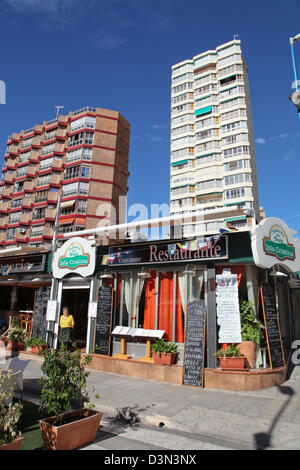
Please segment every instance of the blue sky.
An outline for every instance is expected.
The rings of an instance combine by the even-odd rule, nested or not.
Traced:
[[[12,132],[30,128],[34,124],[55,118],[55,105],[64,105],[64,111],[75,110],[87,105],[119,110],[131,124],[130,168],[128,206],[138,203],[147,205],[151,217],[150,204],[169,204],[170,93],[171,65],[231,40],[235,33],[239,35],[249,74],[260,200],[268,216],[280,217],[300,234],[299,179],[300,171],[300,127],[296,110],[288,99],[292,91],[293,74],[289,38],[300,32],[300,0],[238,0],[207,2],[196,0],[179,1],[175,0],[0,0],[0,32],[1,54],[0,79],[6,83],[6,104],[0,104],[0,151],[2,164],[8,137]],[[296,61],[300,68],[300,43],[295,43]]]

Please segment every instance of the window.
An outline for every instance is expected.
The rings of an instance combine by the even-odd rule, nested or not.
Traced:
[[[30,138],[23,140],[21,145],[21,149],[22,148],[30,147],[32,144],[33,138]]]
[[[51,158],[47,158],[40,161],[40,170],[45,170],[51,168],[54,157],[49,157]]]
[[[19,222],[21,214],[21,211],[16,211],[18,212],[13,212],[10,214],[9,221],[11,223],[15,223]]]
[[[226,190],[225,197],[227,199],[233,199],[243,197],[245,196],[245,188],[238,188],[234,189],[231,190],[227,191]]]
[[[78,188],[78,182],[74,182],[76,183],[72,183],[63,185],[63,196],[66,196],[73,195],[77,194]]]
[[[20,199],[16,199],[12,200],[12,202],[11,207],[13,208],[17,208],[22,206],[22,202],[23,200],[21,197]]]
[[[65,181],[66,180],[76,178],[79,176],[79,172],[80,166],[78,165],[76,166],[74,166],[66,168],[64,176]]]
[[[16,177],[26,176],[24,175],[26,175],[28,166],[21,166],[23,167],[19,167],[16,173]]]
[[[92,149],[90,148],[80,148],[71,151],[67,153],[67,163],[73,163],[71,162],[82,160],[87,161],[91,161],[92,159]]]
[[[43,219],[45,216],[46,207],[42,207],[44,208],[38,208],[34,209],[33,214],[33,220],[36,220]]]
[[[19,192],[23,191],[24,187],[24,181],[18,181],[20,182],[16,182],[15,185],[14,190],[15,192]]]
[[[88,195],[89,187],[89,183],[84,182],[80,182],[79,185],[79,195]]]
[[[50,174],[46,174],[48,175],[42,175],[38,177],[37,184],[38,188],[40,186],[45,186],[49,184],[50,180]]]
[[[55,143],[51,143],[51,144],[46,145],[43,147],[42,154],[44,155],[53,153],[55,148]]]
[[[225,137],[222,140],[222,145],[229,145],[234,144],[239,142],[243,142],[247,143],[248,141],[248,134],[246,133],[240,133],[242,134],[237,134]]]
[[[43,202],[47,200],[48,192],[48,190],[43,190],[45,191],[38,191],[36,194],[35,202]]]
[[[74,231],[74,229],[73,222],[72,224],[68,224],[59,226],[58,233],[60,234],[65,233],[69,233]]]
[[[239,160],[227,163],[224,164],[224,172],[233,171],[243,168],[249,168],[250,166],[250,161],[247,159],[241,159],[243,160]]]
[[[56,137],[56,133],[57,129],[56,128],[45,132],[44,139],[44,141],[50,140],[55,138]]]
[[[90,177],[90,172],[91,168],[87,166],[82,166],[81,169],[81,177],[88,178]]]
[[[83,144],[87,144],[92,145],[93,143],[93,136],[94,136],[93,132],[89,132],[87,131],[85,132],[81,132],[74,135],[70,136],[68,142],[68,146],[71,147]]]
[[[238,156],[236,155],[249,154],[249,146],[240,146],[230,149],[224,150],[223,154],[224,158],[228,158]]]
[[[222,187],[222,179],[210,179],[212,180],[201,181],[203,182],[198,182],[196,186],[196,190],[199,191],[212,188],[218,188]]]
[[[89,128],[94,129],[95,127],[96,119],[95,117],[85,116],[85,117],[78,119],[72,122],[71,123],[71,132],[72,132],[79,129]]]
[[[87,213],[86,212],[87,206],[87,200],[78,200],[77,203],[77,212],[83,214]]]
[[[250,180],[250,173],[238,173],[240,174],[230,175],[225,177],[225,185],[239,184],[240,183],[245,182],[249,182]]]
[[[32,226],[31,231],[31,237],[38,237],[42,235],[43,233],[44,225],[34,225],[36,226]]]
[[[28,161],[30,157],[30,153],[32,152],[28,151],[30,152],[25,152],[20,154],[19,159],[19,163],[22,163]]]
[[[6,239],[9,240],[10,240],[14,239],[17,231],[17,227],[13,227],[15,228],[9,228],[7,231],[7,235]]]

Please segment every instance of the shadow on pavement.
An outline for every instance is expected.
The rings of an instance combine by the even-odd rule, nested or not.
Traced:
[[[268,432],[264,433],[258,433],[254,434],[254,436],[256,447],[255,445],[256,450],[264,450],[271,447],[271,443],[272,433],[278,421],[285,410],[289,404],[295,392],[290,386],[281,385],[277,387],[281,393],[288,396],[287,400],[285,402],[275,416]]]

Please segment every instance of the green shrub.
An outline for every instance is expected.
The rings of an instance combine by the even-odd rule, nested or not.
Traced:
[[[11,442],[20,436],[20,433],[18,429],[18,424],[21,417],[22,410],[23,406],[21,403],[15,403],[10,406],[5,405],[5,401],[12,399],[14,392],[14,384],[10,380],[11,375],[9,371],[6,373],[0,373],[0,445]]]

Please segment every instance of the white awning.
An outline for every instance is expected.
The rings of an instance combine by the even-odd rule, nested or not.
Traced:
[[[70,200],[72,201],[67,201],[61,202],[60,207],[61,208],[71,207],[75,204],[75,200]]]

